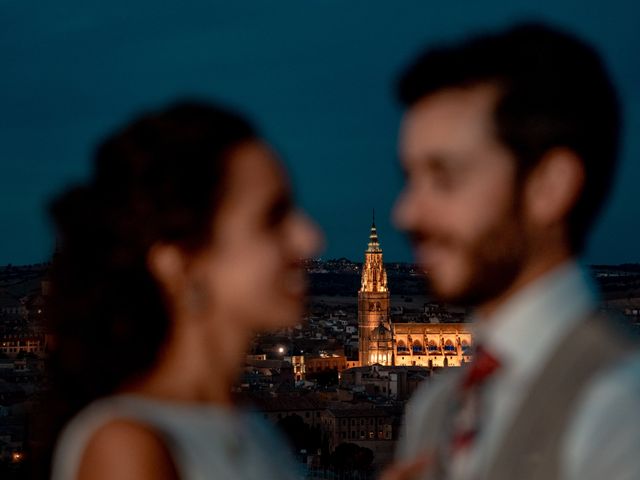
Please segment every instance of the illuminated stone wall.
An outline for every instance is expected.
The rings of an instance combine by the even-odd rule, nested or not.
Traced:
[[[432,324],[424,323],[397,323],[392,325],[393,331],[393,339],[395,358],[395,365],[409,365],[441,367],[450,366],[459,366],[470,361],[472,357],[471,349],[473,344],[473,338],[467,324],[453,323]]]

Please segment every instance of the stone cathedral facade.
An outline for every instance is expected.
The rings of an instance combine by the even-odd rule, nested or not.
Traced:
[[[372,224],[361,277],[361,285],[358,295],[359,362],[361,367],[376,364],[390,366],[415,365],[429,367],[439,367],[458,366],[471,361],[473,339],[467,323],[392,323],[390,315],[390,295],[387,276],[383,261],[383,256],[374,220]]]

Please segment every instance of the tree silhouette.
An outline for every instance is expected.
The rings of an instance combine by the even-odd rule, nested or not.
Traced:
[[[331,462],[334,467],[337,471],[351,471],[355,470],[364,471],[370,468],[374,458],[374,455],[372,450],[353,443],[342,443],[337,446],[332,455]]]
[[[309,452],[316,452],[321,446],[321,436],[318,428],[311,427],[305,423],[302,417],[296,414],[285,417],[277,422],[277,426],[286,436],[297,454],[303,449]]]

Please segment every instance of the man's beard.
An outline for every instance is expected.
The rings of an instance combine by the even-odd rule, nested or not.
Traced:
[[[455,291],[447,292],[440,288],[427,272],[427,282],[434,295],[443,301],[462,306],[476,307],[499,297],[513,284],[525,265],[528,249],[526,232],[516,209],[511,207],[501,222],[492,226],[470,241],[460,239],[452,235],[435,233],[424,235],[418,234],[418,241],[434,241],[450,248],[455,248],[459,255],[463,255],[468,271],[467,275],[461,280],[461,284]]]

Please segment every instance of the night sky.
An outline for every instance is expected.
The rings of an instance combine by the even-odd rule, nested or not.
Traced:
[[[88,174],[92,150],[99,139],[140,112],[179,98],[196,97],[220,101],[249,115],[283,156],[290,169],[299,201],[324,229],[328,244],[322,258],[345,257],[360,261],[366,246],[372,207],[376,209],[380,236],[386,260],[410,261],[408,244],[389,222],[390,209],[400,186],[395,141],[401,112],[393,97],[393,83],[399,71],[425,46],[525,19],[546,21],[567,28],[591,41],[603,55],[621,92],[626,117],[622,162],[614,195],[593,236],[586,260],[593,263],[640,262],[640,205],[637,192],[640,179],[640,11],[635,1],[540,1],[314,0],[163,2],[145,0],[124,2],[0,0],[0,264],[22,264],[48,260],[54,240],[45,207],[51,197]]]

